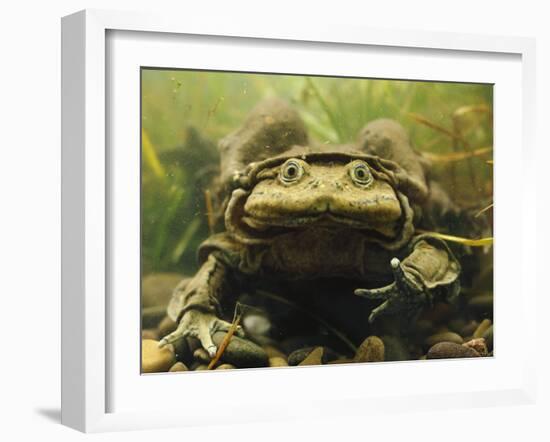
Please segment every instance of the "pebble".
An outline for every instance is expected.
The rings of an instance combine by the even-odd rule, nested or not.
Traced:
[[[456,343],[450,342],[439,342],[431,347],[426,355],[427,359],[437,359],[460,358],[465,358],[480,357],[479,353],[473,349]]]
[[[488,348],[488,350],[492,352],[493,350],[493,325],[491,325],[483,334],[483,338],[484,338]]]
[[[253,313],[248,315],[244,317],[243,322],[243,326],[247,333],[255,335],[268,335],[271,329],[271,323],[268,317],[262,314]]]
[[[193,353],[193,357],[199,362],[206,363],[204,364],[209,364],[211,360],[210,356],[209,355],[205,349],[201,348],[197,348]]]
[[[287,357],[286,354],[277,348],[271,345],[267,345],[263,347],[265,351],[269,358],[278,357],[283,358],[286,362]]]
[[[162,348],[158,347],[159,342],[155,340],[146,339],[142,341],[142,373],[149,373],[166,372],[175,364],[176,360],[173,348],[170,344]]]
[[[208,365],[204,364],[200,364],[193,369],[196,371],[203,371],[208,370]]]
[[[285,358],[283,358],[278,356],[274,356],[269,358],[269,366],[272,367],[284,367],[289,365]]]
[[[479,325],[475,331],[474,330],[473,337],[476,338],[481,338],[483,335],[488,329],[492,324],[492,321],[488,319],[484,319]]]
[[[154,329],[143,329],[141,334],[142,340],[159,340],[159,337],[157,331]]]
[[[264,367],[268,366],[268,358],[267,354],[263,348],[248,340],[233,335],[221,358],[222,360],[235,366],[241,368]],[[212,337],[214,344],[219,347],[227,334],[224,332],[215,332]]]
[[[468,341],[461,345],[471,348],[478,352],[480,356],[484,357],[488,355],[488,349],[484,338],[477,338]]]
[[[307,347],[296,350],[289,354],[288,359],[288,364],[291,366],[296,366],[300,364],[311,352],[315,347]]]
[[[294,336],[286,339],[280,342],[280,347],[285,353],[290,355],[293,352],[305,348],[310,348],[324,345],[326,339],[321,336],[317,335],[311,336]]]
[[[327,362],[327,364],[345,364],[354,363],[355,361],[351,358],[346,358],[343,357]]]
[[[437,333],[426,338],[425,343],[426,347],[431,347],[436,344],[442,342],[451,342],[457,344],[461,344],[464,342],[462,337],[456,333],[448,331],[447,332]]]
[[[215,370],[220,370],[235,369],[236,367],[234,365],[226,363],[225,363],[216,367]]]
[[[308,354],[306,358],[301,361],[298,365],[301,366],[322,365],[323,364],[323,360],[324,348],[322,347],[316,347]]]
[[[152,273],[142,278],[142,291],[141,302],[142,308],[145,308],[159,306],[167,306],[174,289],[184,276],[176,273]]]
[[[158,332],[161,337],[168,335],[174,331],[178,325],[171,319],[167,316],[165,316],[160,323],[158,327]]]
[[[159,337],[164,337],[169,334],[173,332],[176,328],[177,326],[176,322],[167,316],[165,316],[161,321],[157,329]]]
[[[384,361],[385,357],[385,349],[383,341],[379,337],[375,336],[368,336],[362,343],[357,350],[357,351],[353,360],[355,362],[380,362]]]
[[[293,351],[288,357],[288,365],[293,366],[300,365],[303,360],[307,358],[312,351],[318,347],[313,347],[306,347]],[[326,347],[320,347],[324,349],[322,356],[322,363],[326,363],[331,360],[338,358],[339,355],[332,350]]]
[[[183,363],[181,362],[176,362],[169,370],[169,372],[180,372],[189,371],[188,367]]]

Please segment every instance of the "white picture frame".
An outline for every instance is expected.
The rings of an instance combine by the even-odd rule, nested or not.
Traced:
[[[535,255],[535,193],[534,174],[530,174],[536,158],[534,139],[535,71],[535,48],[533,39],[412,31],[392,31],[329,25],[309,25],[282,29],[280,25],[254,22],[245,26],[194,17],[186,18],[122,12],[87,10],[62,18],[62,424],[87,432],[253,421],[400,411],[410,409],[435,409],[533,402],[536,390],[533,353],[535,323],[525,319],[525,313],[536,308],[536,285],[534,279],[524,277],[528,270],[526,257]],[[426,365],[410,362],[386,364],[363,365],[340,367],[318,367],[284,370],[246,370],[224,373],[199,373],[182,376],[139,376],[139,372],[117,374],[115,370],[130,370],[115,361],[113,350],[122,346],[110,340],[126,339],[114,324],[124,325],[124,316],[111,298],[114,285],[112,265],[120,254],[131,254],[122,247],[113,247],[119,234],[114,217],[118,200],[114,192],[121,179],[136,186],[136,169],[129,166],[119,174],[120,156],[133,155],[122,151],[113,156],[109,143],[119,143],[114,135],[108,132],[106,122],[116,120],[116,110],[109,108],[110,81],[116,81],[117,72],[108,71],[114,56],[123,59],[123,52],[110,50],[108,35],[139,35],[141,40],[166,38],[179,44],[187,37],[196,41],[213,37],[222,44],[233,42],[260,48],[265,42],[280,50],[322,47],[335,53],[372,47],[381,54],[397,48],[403,57],[415,51],[432,58],[427,69],[437,70],[437,58],[464,55],[481,64],[489,57],[510,60],[510,74],[501,71],[502,84],[511,89],[495,96],[495,120],[503,132],[496,131],[495,171],[496,263],[500,262],[501,276],[514,270],[507,254],[512,252],[521,258],[517,278],[505,284],[495,276],[495,286],[498,291],[495,316],[499,316],[499,355],[472,368],[471,361],[437,361]],[[302,387],[306,399],[283,404],[274,387],[270,401],[249,403],[246,396],[234,396],[247,384],[251,394],[260,387],[268,389],[278,382]],[[495,379],[487,387],[468,381],[448,390],[437,380],[442,372],[463,373],[476,369]],[[352,394],[338,395],[338,389],[328,387],[323,394],[315,394],[314,382],[344,378],[343,387],[357,385],[366,374],[379,381],[369,388],[357,387]],[[197,400],[177,409],[171,404],[147,408],[151,395],[177,391],[184,383],[187,395]],[[509,299],[513,293],[517,312],[513,318],[521,323],[524,360],[512,361],[507,345],[517,343],[507,320],[511,314]],[[221,410],[226,406],[241,407],[240,418],[209,410],[208,388],[225,393],[232,402],[218,401]],[[417,390],[390,380],[416,376],[418,385],[425,385],[431,378],[431,389]],[[241,70],[254,69],[246,60],[228,59],[215,66]],[[135,409],[127,406],[113,407],[111,396],[125,374],[131,382],[117,393],[120,404],[134,403]],[[524,186],[516,186],[502,179],[514,170],[523,177]],[[474,80],[473,72],[459,71],[446,79]],[[522,210],[510,212],[505,194],[522,203]],[[389,59],[387,69],[394,69],[394,78],[405,78],[395,65]],[[498,101],[501,96],[518,107],[504,109]],[[128,57],[127,65],[130,69],[140,64],[139,58]],[[507,236],[512,230],[522,238],[513,245]],[[516,142],[521,148],[519,156],[507,147]],[[139,290],[135,299],[135,308],[139,309]],[[499,139],[499,133],[510,135]],[[515,117],[516,127],[510,127]]]

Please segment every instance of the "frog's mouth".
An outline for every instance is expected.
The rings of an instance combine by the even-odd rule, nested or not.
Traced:
[[[377,234],[387,238],[391,238],[395,237],[400,226],[396,223],[385,224],[374,226],[365,221],[334,213],[333,214],[328,208],[325,212],[314,214],[288,218],[281,218],[277,217],[271,218],[263,218],[248,216],[243,216],[242,222],[255,231],[263,232],[300,229],[312,227],[316,228],[319,227],[339,229],[343,227],[348,227],[363,230],[368,233]]]
[[[332,212],[328,207],[322,211],[318,210],[314,213],[288,217],[265,217],[253,216],[245,211],[245,204],[250,192],[243,189],[234,190],[226,211],[225,223],[227,230],[238,240],[246,244],[267,244],[273,241],[278,236],[286,233],[313,228],[339,229],[348,228],[355,229],[363,233],[368,240],[379,244],[388,249],[396,249],[405,245],[410,239],[414,233],[413,218],[413,212],[409,205],[407,197],[397,191],[397,195],[401,208],[401,218],[392,222],[372,224],[366,219],[355,218]]]

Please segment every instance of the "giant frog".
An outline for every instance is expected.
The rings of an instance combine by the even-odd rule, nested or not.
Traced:
[[[240,128],[220,141],[221,172],[218,180],[224,231],[213,235],[203,242],[198,253],[201,267],[193,277],[182,282],[175,290],[168,308],[168,315],[177,322],[177,329],[160,340],[161,347],[184,337],[196,337],[212,357],[217,350],[211,336],[216,332],[229,330],[231,324],[220,318],[220,303],[224,296],[241,289],[245,281],[273,280],[322,282],[325,278],[340,278],[353,286],[355,295],[380,302],[364,320],[373,323],[381,314],[392,314],[414,320],[422,309],[437,299],[452,300],[459,292],[460,265],[444,242],[427,234],[417,234],[417,229],[428,216],[449,203],[440,187],[427,178],[428,167],[422,157],[414,151],[404,128],[394,120],[381,119],[370,122],[360,132],[355,143],[343,145],[320,144],[310,140],[303,122],[296,111],[283,100],[270,99],[256,106]]]

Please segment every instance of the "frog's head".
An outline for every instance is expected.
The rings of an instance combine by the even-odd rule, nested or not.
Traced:
[[[290,230],[314,228],[355,229],[364,233],[367,238],[388,248],[402,247],[409,240],[414,231],[413,222],[414,215],[409,201],[424,198],[426,191],[424,176],[410,172],[410,164],[422,170],[413,160],[404,130],[392,120],[379,120],[366,126],[356,143],[347,145],[322,145],[309,142],[306,135],[293,144],[277,143],[276,137],[270,137],[269,146],[276,154],[266,155],[265,142],[265,126],[256,120],[254,125],[249,124],[227,140],[233,143],[227,157],[233,161],[244,153],[257,152],[257,160],[243,165],[242,169],[234,168],[233,190],[225,211],[225,222],[227,230],[241,241],[247,243],[269,242],[277,236]],[[302,134],[300,122],[285,127],[285,133]],[[397,163],[395,156],[396,148],[406,150],[397,153],[408,162],[408,170]],[[270,128],[277,118],[269,116]],[[242,140],[248,136],[246,148]],[[380,150],[385,152],[385,158],[379,155]]]
[[[396,235],[403,212],[399,199],[391,184],[364,160],[308,161],[298,158],[290,158],[279,165],[262,170],[257,177],[258,181],[249,194],[244,205],[244,213],[243,222],[253,229],[264,230],[274,227],[293,228],[303,228],[309,226],[347,226],[372,232],[374,234],[391,237]]]

